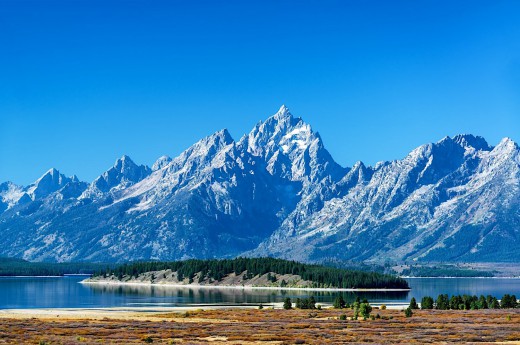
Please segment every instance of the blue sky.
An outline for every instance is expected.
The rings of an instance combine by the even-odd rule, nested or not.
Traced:
[[[481,134],[493,145],[506,135],[520,141],[520,1],[186,1],[46,1],[2,0],[0,4],[0,179],[27,185],[51,167],[89,182],[113,164],[120,155],[127,154],[136,162],[150,164],[162,154],[175,156],[202,137],[227,127],[236,140],[285,103],[296,116],[301,116],[319,132],[332,155],[342,165],[349,166],[359,159],[367,163],[401,158],[416,146],[460,133]]]

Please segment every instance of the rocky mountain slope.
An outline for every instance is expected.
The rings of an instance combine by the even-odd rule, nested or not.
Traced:
[[[202,139],[173,159],[167,156],[160,157],[152,168],[136,164],[127,156],[118,159],[113,166],[89,184],[79,181],[75,176],[66,177],[53,168],[30,186],[18,186],[10,182],[0,184],[0,255],[20,257],[31,260],[69,261],[74,260],[105,261],[231,257],[239,255],[262,256],[266,255],[309,261],[321,261],[326,259],[384,261],[421,260],[440,261],[520,261],[520,182],[520,148],[511,139],[505,138],[494,148],[482,138],[471,135],[459,135],[419,147],[401,160],[377,163],[373,168],[358,161],[351,169],[339,166],[327,151],[319,134],[300,118],[296,118],[283,105],[277,113],[257,125],[236,143],[226,129]]]

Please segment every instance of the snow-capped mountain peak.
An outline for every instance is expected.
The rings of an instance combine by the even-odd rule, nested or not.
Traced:
[[[173,159],[166,155],[162,155],[164,156],[159,157],[156,161],[152,166],[152,171],[156,171],[161,169],[168,165],[172,160]]]
[[[284,105],[282,105],[279,109],[272,117],[278,120],[286,118],[290,118],[292,117],[292,113],[291,115],[289,108]]]
[[[249,134],[243,137],[237,146],[253,155],[262,158],[267,166],[270,173],[275,174],[281,174],[281,177],[293,180],[305,180],[309,177],[314,180],[319,180],[328,175],[333,175],[335,179],[345,172],[332,158],[324,147],[321,137],[312,130],[311,126],[299,118],[294,118],[286,106],[282,105],[278,112],[263,122],[258,123]]]
[[[121,158],[117,159],[113,166],[93,181],[89,186],[82,194],[80,198],[92,198],[96,199],[104,196],[108,193],[120,190],[128,187],[140,181],[151,174],[151,170],[148,166],[142,165],[138,165],[133,162],[129,156],[123,155]]]
[[[24,188],[15,184],[11,182],[5,182],[0,185],[0,212],[1,212],[14,206],[20,199],[24,194],[25,196]]]
[[[68,183],[73,181],[72,178],[67,177],[59,172],[56,168],[51,168],[31,185],[27,189],[26,193],[34,200],[42,198],[47,196],[52,193],[57,191],[63,187]]]
[[[490,151],[492,148],[483,137],[479,136],[475,136],[470,134],[462,134],[460,135],[456,135],[453,139],[454,141],[463,147],[467,148],[469,147],[474,149],[478,151],[480,150],[485,151]]]
[[[69,178],[52,169],[27,188],[9,183],[0,184],[0,255],[18,256],[35,260],[85,260],[112,261],[227,257],[239,255],[277,256],[307,261],[317,261],[329,258],[344,260],[456,260],[475,261],[520,260],[517,249],[520,224],[520,149],[514,141],[506,137],[494,148],[482,138],[467,133],[420,146],[401,159],[381,162],[372,167],[358,162],[350,169],[339,166],[328,153],[321,137],[301,118],[293,116],[287,107],[283,106],[273,115],[259,123],[236,143],[225,128],[198,141],[174,158],[160,157],[151,168],[134,163],[127,155],[123,156],[88,186],[74,176]]]

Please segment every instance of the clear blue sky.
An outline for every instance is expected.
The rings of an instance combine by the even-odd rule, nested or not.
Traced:
[[[493,145],[506,135],[520,141],[520,1],[247,1],[46,1],[2,0],[0,4],[0,179],[27,185],[51,167],[89,182],[109,167],[120,155],[127,154],[138,163],[152,164],[163,153],[174,157],[197,140],[222,128],[228,128],[236,140],[284,104],[320,133],[333,157],[342,165],[349,166],[359,159],[367,163],[401,158],[416,146],[460,133],[483,135]]]

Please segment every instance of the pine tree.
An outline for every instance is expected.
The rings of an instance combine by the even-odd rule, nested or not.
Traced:
[[[446,294],[442,294],[438,296],[436,303],[436,309],[441,310],[448,310],[449,308],[449,304],[448,295]]]
[[[292,305],[291,300],[288,296],[287,298],[285,298],[283,306],[284,309],[288,310],[292,309]]]
[[[412,309],[409,307],[404,310],[405,316],[406,317],[412,317],[413,313]]]
[[[413,297],[412,296],[409,306],[409,308],[414,309],[419,309],[419,307],[417,303],[415,298]]]
[[[488,309],[488,304],[485,297],[482,295],[481,295],[477,303],[478,303],[478,308],[481,309]]]
[[[295,307],[298,309],[302,309],[302,302],[300,298],[297,298],[296,301]]]
[[[491,303],[489,307],[491,308],[489,309],[500,309],[500,304],[496,298],[494,297],[493,296]]]
[[[308,300],[308,309],[314,309],[316,308],[315,304],[316,306],[316,301],[314,297],[312,295]]]
[[[333,307],[336,309],[342,309],[346,307],[346,305],[345,301],[342,296],[343,295],[338,295],[334,301]]]
[[[370,317],[370,314],[372,310],[372,308],[369,303],[361,303],[359,309],[359,311],[364,318],[366,318]]]
[[[421,309],[433,309],[434,303],[433,298],[429,296],[426,296],[422,298],[421,303]]]

